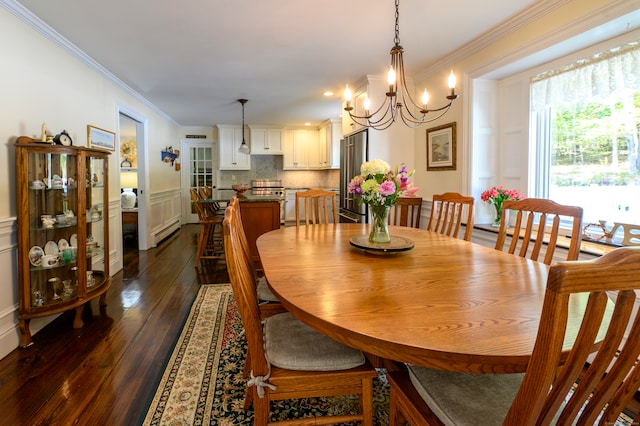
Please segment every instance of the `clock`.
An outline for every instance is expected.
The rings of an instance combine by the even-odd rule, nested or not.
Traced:
[[[53,138],[53,142],[65,146],[71,146],[72,144],[72,140],[68,133],[64,129],[62,132],[57,135]]]

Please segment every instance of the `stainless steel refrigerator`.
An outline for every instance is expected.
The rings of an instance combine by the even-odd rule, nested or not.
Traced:
[[[343,223],[363,222],[367,223],[367,209],[365,204],[359,205],[359,201],[353,194],[349,194],[347,189],[348,185],[352,178],[360,173],[361,164],[368,161],[368,131],[366,129],[350,135],[341,140],[340,175],[339,221]]]

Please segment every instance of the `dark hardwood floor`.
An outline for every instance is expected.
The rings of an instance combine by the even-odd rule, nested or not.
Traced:
[[[160,377],[197,292],[200,284],[229,282],[224,261],[216,260],[202,260],[198,268],[194,268],[194,255],[199,225],[185,225],[153,249],[139,252],[135,241],[125,239],[125,269],[114,275],[111,289],[107,293],[107,308],[101,313],[96,299],[86,306],[84,314],[85,326],[81,329],[72,329],[73,311],[63,314],[33,336],[33,345],[27,348],[18,348],[0,361],[0,424],[13,425],[132,425],[141,423]]]

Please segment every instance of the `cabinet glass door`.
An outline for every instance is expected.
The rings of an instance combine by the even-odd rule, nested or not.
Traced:
[[[28,163],[29,258],[30,290],[28,297],[32,308],[46,307],[73,299],[78,296],[77,269],[77,245],[74,238],[77,238],[77,216],[78,212],[77,195],[77,156],[65,153],[56,154],[40,152],[29,152]]]
[[[106,276],[105,273],[104,251],[106,246],[105,241],[105,205],[106,204],[105,181],[107,175],[105,159],[101,157],[87,156],[86,161],[87,178],[86,191],[86,282],[87,292],[91,292],[105,283]]]

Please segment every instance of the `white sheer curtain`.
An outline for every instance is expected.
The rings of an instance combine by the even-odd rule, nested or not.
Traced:
[[[632,92],[640,90],[640,43],[636,42],[611,51],[600,53],[590,58],[560,69],[546,72],[533,78],[531,86],[531,104],[533,111],[543,111],[547,106],[578,102],[596,98],[607,98],[618,92],[622,96],[627,96]]]

